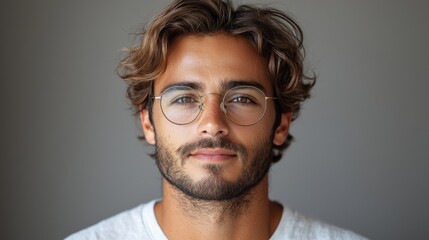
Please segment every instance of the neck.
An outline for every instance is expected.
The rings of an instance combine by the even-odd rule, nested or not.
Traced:
[[[263,180],[248,193],[232,199],[219,201],[209,201],[194,199],[184,194],[164,180],[163,185],[164,199],[155,206],[155,211],[157,219],[161,227],[168,238],[177,240],[184,239],[203,239],[207,240],[216,239],[269,239],[279,223],[281,215],[281,206],[275,203],[270,202],[268,198],[268,175]]]

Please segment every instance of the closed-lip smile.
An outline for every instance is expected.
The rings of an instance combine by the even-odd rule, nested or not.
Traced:
[[[237,155],[234,151],[226,149],[220,148],[202,148],[204,149],[199,149],[190,153],[190,157],[194,157],[202,160],[217,161],[222,161],[230,159],[236,157]]]

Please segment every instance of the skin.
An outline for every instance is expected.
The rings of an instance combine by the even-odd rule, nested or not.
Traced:
[[[198,201],[191,199],[164,179],[163,184],[163,200],[156,204],[155,213],[157,220],[166,236],[170,239],[206,239],[269,239],[274,232],[280,220],[282,212],[282,206],[268,199],[268,176],[266,175],[259,184],[250,190],[244,211],[237,215],[225,215],[226,201]],[[205,94],[209,93],[217,93],[221,94],[225,91],[224,84],[231,81],[248,81],[257,83],[265,89],[266,96],[273,96],[272,86],[268,78],[266,62],[261,58],[253,47],[246,39],[222,33],[208,36],[187,36],[179,38],[171,45],[167,58],[167,67],[165,71],[154,83],[154,92],[156,96],[160,95],[163,89],[172,84],[183,82],[197,82],[201,87],[200,91]],[[248,149],[254,149],[258,145],[257,137],[268,140],[277,145],[283,144],[286,139],[291,118],[291,114],[282,114],[279,126],[272,132],[275,119],[275,111],[273,101],[268,101],[267,110],[263,118],[256,125],[246,126],[240,126],[229,121],[224,115],[219,106],[221,99],[216,94],[211,94],[205,101],[205,109],[195,121],[186,125],[177,125],[170,122],[163,116],[159,105],[159,101],[155,101],[153,109],[153,118],[154,126],[150,123],[148,110],[141,111],[141,122],[146,141],[150,144],[155,144],[157,140],[161,141],[164,148],[177,158],[176,151],[183,143],[190,143],[205,138],[223,137]],[[222,167],[221,178],[226,181],[234,182],[243,171],[243,160],[224,149],[200,149],[188,158],[183,159],[184,164],[180,165],[179,161],[173,163],[180,167],[193,181],[198,181],[206,177],[210,174],[204,166],[206,164],[216,164]]]

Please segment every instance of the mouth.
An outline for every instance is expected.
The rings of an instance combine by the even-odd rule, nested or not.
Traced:
[[[237,157],[237,154],[233,151],[225,149],[219,148],[205,148],[203,149],[199,149],[190,153],[189,157],[198,159],[198,160],[214,162],[222,162],[224,161],[231,160]]]

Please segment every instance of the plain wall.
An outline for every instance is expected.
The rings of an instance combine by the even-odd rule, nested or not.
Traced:
[[[1,67],[1,151],[0,155],[1,217],[0,239],[58,239],[116,213],[161,196],[161,179],[153,160],[146,155],[153,150],[136,139],[140,130],[125,98],[125,84],[115,75],[114,70],[119,60],[119,49],[130,46],[133,38],[130,34],[141,29],[146,22],[169,1],[62,1],[46,0],[32,1],[18,0],[1,3]],[[429,2],[421,0],[400,1],[288,0],[272,4],[291,13],[300,23],[305,33],[308,70],[313,69],[319,77],[311,99],[305,103],[300,117],[292,124],[291,131],[297,139],[271,173],[270,196],[305,214],[354,231],[373,239],[426,239],[429,223],[428,162],[429,114],[427,105],[429,84],[428,74],[429,38]]]

